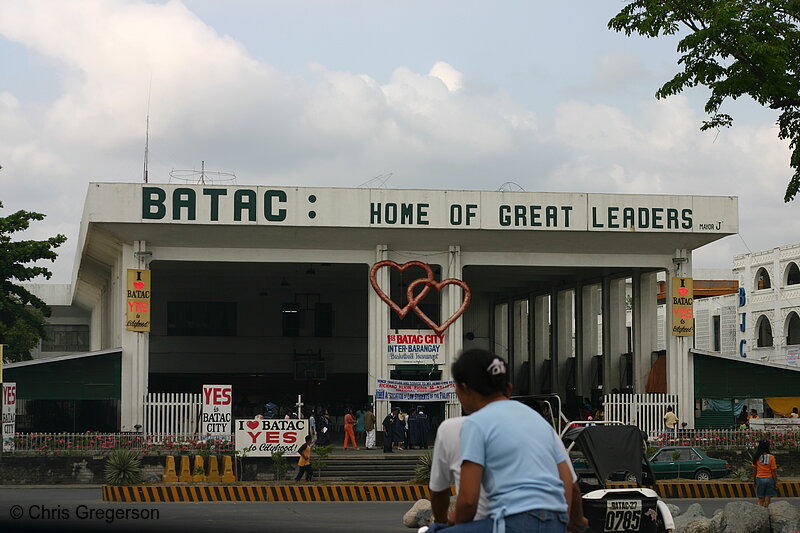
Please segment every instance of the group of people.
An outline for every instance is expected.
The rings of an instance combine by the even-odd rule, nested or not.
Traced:
[[[417,448],[428,449],[428,434],[430,430],[430,421],[422,406],[411,409],[409,413],[402,413],[399,407],[393,407],[389,414],[382,421],[384,453],[392,453],[394,449],[400,450]]]

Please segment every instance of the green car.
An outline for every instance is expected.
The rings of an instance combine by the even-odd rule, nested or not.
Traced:
[[[710,458],[698,448],[690,446],[661,447],[650,459],[651,465],[657,479],[690,478],[698,480],[708,480],[727,476],[730,472],[730,466],[725,460]]]

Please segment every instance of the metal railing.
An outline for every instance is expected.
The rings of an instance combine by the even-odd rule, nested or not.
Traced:
[[[695,446],[705,449],[730,449],[751,450],[756,448],[760,440],[769,440],[773,450],[780,451],[800,450],[800,431],[761,431],[745,429],[727,430],[710,429],[706,430],[678,430],[677,434],[670,431],[662,430],[658,432],[651,432],[649,442],[652,447],[675,446]]]
[[[199,453],[205,451],[216,453],[232,452],[234,448],[233,440],[212,439],[202,438],[196,434],[160,435],[145,435],[136,433],[31,433],[16,433],[14,439],[14,453],[31,455],[105,453],[118,449],[128,449],[149,454]]]

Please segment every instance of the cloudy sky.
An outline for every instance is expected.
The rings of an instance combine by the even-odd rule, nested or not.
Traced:
[[[421,1],[335,0],[34,1],[1,0],[0,7],[0,187],[1,215],[22,208],[48,214],[29,234],[40,238],[59,232],[71,237],[54,269],[54,281],[68,283],[83,200],[89,181],[141,181],[147,107],[150,111],[150,179],[168,183],[170,169],[200,168],[236,172],[239,185],[262,184],[354,187],[390,172],[389,187],[494,190],[511,181],[528,191],[556,191],[738,195],[742,233],[695,252],[695,268],[729,268],[734,254],[797,242],[800,231],[799,203],[783,205],[783,192],[790,175],[788,145],[776,139],[775,113],[742,100],[728,104],[735,127],[717,132],[699,132],[705,93],[703,88],[663,101],[655,101],[654,91],[676,71],[676,39],[651,40],[614,34],[605,24],[625,4],[620,0]]]

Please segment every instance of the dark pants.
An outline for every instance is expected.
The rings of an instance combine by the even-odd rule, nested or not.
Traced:
[[[311,465],[304,466],[300,466],[295,481],[300,481],[304,473],[308,482],[312,481],[313,474],[313,470]]]
[[[384,453],[388,453],[392,452],[392,436],[391,432],[384,431],[383,448]]]

